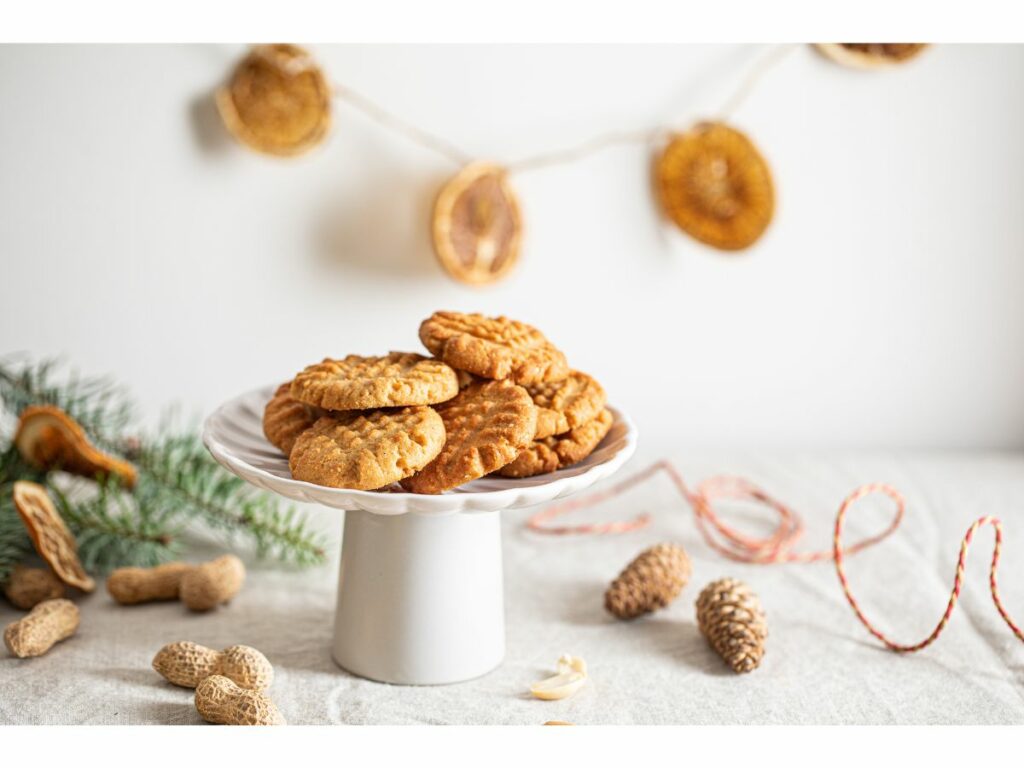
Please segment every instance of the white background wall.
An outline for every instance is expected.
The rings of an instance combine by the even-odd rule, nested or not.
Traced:
[[[64,353],[86,372],[111,372],[134,388],[151,417],[172,401],[200,414],[239,391],[281,379],[325,355],[417,348],[417,322],[438,307],[506,313],[538,324],[637,418],[649,444],[709,445],[1018,447],[1024,443],[1024,92],[1024,47],[936,46],[907,67],[877,74],[845,70],[802,48],[767,75],[734,121],[758,143],[775,172],[779,203],[776,221],[758,247],[736,257],[709,250],[660,223],[649,193],[647,150],[618,148],[573,165],[516,177],[527,227],[522,266],[508,282],[481,293],[453,283],[436,267],[426,234],[432,196],[452,167],[340,104],[329,142],[308,156],[284,162],[251,154],[228,140],[212,108],[211,93],[243,51],[242,47],[0,47],[0,352]],[[313,49],[332,76],[486,159],[505,160],[574,143],[595,133],[690,119],[714,112],[758,53],[755,47],[317,47]]]

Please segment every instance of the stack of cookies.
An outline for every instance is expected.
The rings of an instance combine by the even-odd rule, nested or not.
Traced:
[[[554,471],[585,459],[605,437],[614,419],[605,406],[606,394],[595,378],[570,368],[564,355],[535,327],[507,318],[438,311],[421,324],[418,336],[434,358],[396,351],[380,357],[348,356],[311,365],[280,387],[265,408],[263,427],[267,439],[288,456],[293,478],[332,487],[375,491],[399,482],[405,491],[435,495],[492,473],[508,478],[523,478]]]

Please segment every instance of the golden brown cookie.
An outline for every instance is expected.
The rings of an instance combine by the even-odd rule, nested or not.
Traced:
[[[538,409],[538,418],[536,439],[563,434],[596,418],[605,405],[606,395],[602,386],[593,378],[587,374],[577,371],[571,371],[568,377],[558,382],[547,382],[526,387]]]
[[[558,435],[535,441],[517,456],[515,460],[501,469],[498,474],[504,477],[515,478],[523,478],[546,473],[574,464],[588,457],[600,443],[608,432],[613,422],[613,415],[605,407],[596,418],[562,435]]]
[[[504,317],[491,318],[482,315],[440,311],[435,313],[421,324],[419,334],[423,343],[435,356],[454,367],[488,379],[509,379],[518,384],[529,384],[564,379],[570,371],[565,356],[537,329],[527,324]]]
[[[272,155],[287,156],[299,154],[317,145],[325,136],[330,126],[331,91],[323,73],[307,52],[297,46],[285,44],[258,45],[239,63],[228,84],[217,92],[217,105],[225,125],[234,137],[251,149]]]
[[[402,482],[404,488],[414,493],[437,494],[493,472],[510,462],[533,440],[536,424],[536,408],[525,389],[506,380],[475,383],[460,392],[453,400],[438,407],[447,435],[445,446],[437,457],[421,471]]]
[[[455,371],[443,362],[412,353],[392,352],[382,357],[367,357],[350,355],[340,360],[326,359],[322,362],[308,367],[296,376],[290,387],[291,396],[304,403],[329,410],[369,409],[436,404],[450,399],[457,394],[459,386]]]
[[[362,490],[378,489],[407,477],[425,466],[438,455],[445,443],[445,428],[440,415],[430,407],[418,406],[398,409],[340,413],[322,417],[297,438],[288,460],[293,478],[326,486]]]
[[[324,410],[301,402],[293,398],[290,393],[291,382],[286,382],[279,387],[265,408],[263,420],[263,431],[268,441],[288,456],[291,451],[295,441],[300,434],[310,428],[321,416],[326,415]]]

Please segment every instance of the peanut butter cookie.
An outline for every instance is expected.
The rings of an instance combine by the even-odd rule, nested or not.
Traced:
[[[438,311],[422,323],[419,331],[420,339],[431,353],[451,366],[488,379],[508,379],[523,385],[564,379],[570,373],[565,356],[538,330],[530,325],[501,316],[493,318],[482,315]]]
[[[293,398],[290,393],[291,382],[286,382],[279,387],[265,408],[263,420],[263,430],[267,440],[285,454],[289,455],[298,436],[312,426],[321,416],[326,415],[324,410],[301,402]]]
[[[517,456],[515,460],[499,470],[498,474],[504,477],[515,478],[523,478],[546,473],[575,464],[589,456],[600,443],[608,432],[613,422],[613,416],[609,410],[603,408],[597,417],[565,434],[548,437],[534,442]]]
[[[606,395],[602,386],[593,377],[578,371],[571,371],[568,377],[558,382],[547,382],[526,387],[538,409],[538,418],[536,439],[562,434],[578,427],[596,418],[605,405]]]
[[[340,360],[326,359],[322,362],[308,367],[297,375],[290,388],[291,396],[304,403],[329,410],[369,409],[436,404],[450,399],[458,393],[459,385],[455,371],[443,362],[412,353],[392,352],[382,357],[367,357],[350,355]]]
[[[295,479],[332,487],[365,490],[381,488],[411,475],[425,466],[438,455],[445,443],[445,427],[439,414],[430,407],[418,406],[391,410],[338,413],[322,417],[297,438],[289,458],[289,466]]]
[[[536,426],[536,408],[526,390],[508,381],[476,382],[460,392],[453,400],[438,407],[447,435],[444,447],[436,458],[418,473],[401,482],[404,488],[415,493],[437,494],[493,472],[512,461],[532,442]]]

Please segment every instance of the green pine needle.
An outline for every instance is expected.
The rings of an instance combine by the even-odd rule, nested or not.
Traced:
[[[107,378],[86,378],[72,372],[60,378],[58,363],[48,359],[37,363],[11,357],[0,360],[0,463],[0,582],[30,551],[31,543],[11,500],[11,487],[16,479],[45,483],[77,540],[80,557],[87,571],[102,572],[125,565],[151,566],[175,557],[182,547],[182,535],[186,530],[203,529],[233,544],[248,540],[258,555],[301,566],[319,564],[325,560],[324,540],[292,506],[283,506],[275,496],[261,492],[223,469],[210,457],[195,432],[177,431],[165,426],[155,437],[136,438],[134,405],[123,388]],[[21,411],[32,404],[54,404],[81,425],[91,440],[107,451],[129,458],[139,471],[135,489],[129,490],[112,480],[92,482],[76,480],[69,490],[67,479],[55,472],[51,477],[28,466],[11,443],[14,422]]]

